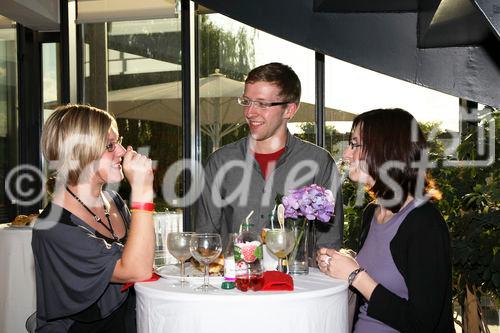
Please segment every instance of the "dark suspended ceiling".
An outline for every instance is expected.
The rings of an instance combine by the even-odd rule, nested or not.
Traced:
[[[500,0],[494,0],[330,0],[233,0],[229,1],[215,0],[195,0],[199,4],[253,27],[316,51],[356,65],[455,96],[500,108]]]

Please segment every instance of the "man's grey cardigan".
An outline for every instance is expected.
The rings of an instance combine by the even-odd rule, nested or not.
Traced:
[[[197,204],[196,232],[213,232],[220,233],[223,239],[223,244],[227,243],[228,233],[238,232],[241,224],[253,209],[251,220],[254,230],[259,233],[262,228],[269,227],[271,213],[274,206],[276,194],[288,194],[288,190],[298,188],[305,185],[316,184],[331,189],[336,199],[335,214],[332,224],[325,224],[316,220],[316,249],[324,246],[339,249],[342,244],[343,220],[343,209],[338,170],[332,157],[326,150],[308,142],[299,139],[288,133],[287,141],[285,150],[277,162],[275,168],[266,181],[263,177],[259,165],[255,159],[251,150],[248,137],[224,146],[209,156],[208,160],[204,169],[204,179],[202,192]]]

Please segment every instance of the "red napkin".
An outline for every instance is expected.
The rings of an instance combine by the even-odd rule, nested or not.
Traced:
[[[266,271],[263,275],[263,285],[261,289],[263,291],[294,291],[294,285],[292,277],[290,275],[277,271]]]
[[[153,272],[151,277],[148,279],[139,282],[150,282],[158,280],[160,277],[159,275]],[[130,283],[125,283],[120,290],[121,292],[125,292],[127,290],[132,286],[134,285],[134,282],[128,282]]]

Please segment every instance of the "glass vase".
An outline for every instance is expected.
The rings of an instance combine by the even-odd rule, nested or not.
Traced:
[[[290,221],[290,225],[294,235],[295,240],[294,247],[288,258],[288,265],[289,273],[293,275],[306,275],[309,271],[309,267],[308,263],[309,259],[308,242],[309,233],[308,231],[310,222],[305,218],[298,218]]]

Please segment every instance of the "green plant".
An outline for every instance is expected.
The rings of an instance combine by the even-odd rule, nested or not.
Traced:
[[[347,179],[342,186],[342,190],[344,205],[344,231],[343,235],[344,243],[344,247],[351,249],[358,252],[360,248],[359,248],[362,225],[362,214],[364,208],[371,198],[364,192],[358,195],[358,185]],[[362,196],[360,201],[357,196]]]
[[[500,192],[498,188],[500,181],[499,163],[497,159],[493,159],[492,164],[476,167],[465,166],[451,167],[442,167],[455,159],[447,157],[438,161],[439,167],[432,170],[433,175],[443,193],[443,199],[439,203],[439,207],[449,226],[452,242],[453,290],[455,299],[462,308],[462,321],[455,320],[463,327],[464,332],[488,332],[481,310],[479,300],[482,295],[490,295],[497,298],[497,305],[499,301],[500,281],[500,225]],[[500,138],[499,127],[499,112],[491,111],[489,115],[484,115],[484,120],[480,127],[470,126],[464,131],[461,142],[457,149],[456,160],[469,161],[485,160],[490,153],[498,151]],[[487,125],[489,121],[494,121],[496,126],[492,133]],[[492,146],[487,139],[491,136],[495,137]],[[484,144],[484,153],[480,155],[481,149],[480,144]],[[478,137],[480,133],[484,133],[484,137]]]

